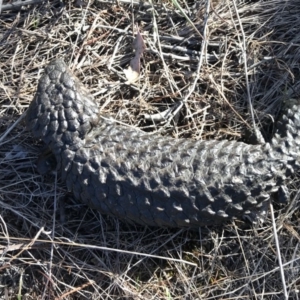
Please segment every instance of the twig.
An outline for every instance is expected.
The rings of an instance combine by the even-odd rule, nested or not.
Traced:
[[[94,281],[90,281],[86,283],[81,285],[82,286],[76,287],[75,287],[71,290],[67,292],[66,292],[59,296],[60,297],[55,299],[57,300],[61,300],[64,299],[68,296],[73,294],[81,290],[82,290],[87,287],[94,284]]]
[[[175,116],[181,109],[184,103],[189,99],[191,95],[194,91],[197,83],[200,77],[200,72],[202,65],[203,61],[204,51],[206,49],[207,39],[206,41],[207,26],[209,15],[209,13],[210,1],[208,0],[206,5],[206,9],[203,30],[203,40],[202,42],[199,61],[196,74],[196,77],[188,93],[185,97],[180,103],[180,104],[174,113]]]
[[[164,57],[178,61],[183,61],[196,62],[194,63],[199,62],[199,56],[194,57],[186,56],[181,56],[171,53],[159,52],[161,51],[154,49],[149,43],[150,49],[145,50],[150,53],[159,54],[163,56]],[[215,55],[207,54],[207,56],[209,63],[213,63],[217,61],[218,61],[218,57]],[[160,46],[164,47],[163,45]],[[220,57],[221,59],[221,56]]]
[[[163,66],[164,70],[168,76],[168,80],[170,84],[170,88],[173,94],[175,92],[173,88],[173,87],[177,90],[179,90],[176,84],[170,75],[170,72],[168,67],[164,59],[164,57],[162,54],[162,49],[160,39],[159,31],[157,22],[155,14],[155,10],[153,2],[151,0],[152,10],[153,29],[154,39],[154,45],[157,44],[159,53]],[[149,45],[151,44],[148,40]]]
[[[210,1],[208,0],[206,5],[206,9],[204,22],[203,29],[203,40],[201,45],[201,49],[199,61],[197,70],[196,77],[190,90],[186,97],[184,98],[183,102],[186,102],[194,91],[197,83],[200,78],[200,71],[202,66],[204,54],[204,50],[206,49],[207,39],[207,27],[209,15]]]
[[[277,232],[275,219],[274,216],[274,212],[272,203],[270,201],[270,209],[272,221],[274,238],[276,246],[277,254],[277,255],[279,266],[282,282],[284,296],[286,300],[288,299],[287,289],[286,284],[284,272],[281,255]]]
[[[51,240],[54,241],[55,239],[56,218],[57,208],[57,172],[55,172],[54,191],[55,189],[54,198],[54,204],[52,224]],[[53,243],[51,243],[50,254],[49,262],[48,266],[49,274],[47,277],[47,281],[43,292],[43,300],[44,298],[45,300],[49,282],[52,281],[52,269],[53,265],[54,249],[55,244]]]
[[[4,11],[13,10],[18,10],[22,8],[22,6],[29,5],[35,5],[43,2],[46,0],[26,0],[24,1],[20,1],[14,2],[10,4],[8,4],[2,5],[2,9],[0,5],[0,13]]]
[[[12,130],[25,118],[26,114],[27,113],[23,113],[10,127],[11,128],[9,128],[1,135],[0,136],[0,145],[3,141],[4,142],[5,139]]]
[[[9,262],[13,261],[15,259],[22,253],[26,250],[30,248],[37,241],[44,244],[51,244],[67,246],[74,247],[79,247],[82,249],[90,249],[106,251],[111,251],[111,252],[127,254],[131,255],[135,255],[143,257],[154,258],[175,262],[177,262],[195,267],[197,268],[197,264],[193,262],[183,259],[179,259],[146,253],[121,249],[114,248],[110,247],[100,246],[89,244],[84,244],[71,241],[66,241],[67,239],[63,241],[51,241],[43,239],[37,240],[41,233],[48,235],[51,232],[46,232],[43,227],[42,227],[33,239],[25,238],[22,239],[18,238],[11,238],[11,241],[16,241],[14,240],[21,241],[19,240],[26,241],[30,241],[23,250],[23,247],[20,252],[16,255],[11,258]],[[182,231],[179,231],[174,235],[177,236]],[[172,239],[170,238],[167,242],[168,242]],[[167,244],[165,242],[163,245]]]
[[[37,241],[39,237],[42,233],[46,234],[48,233],[44,230],[44,226],[43,228],[42,226],[36,234],[35,237],[31,239],[26,239],[31,242],[24,246],[26,247],[21,248],[21,249],[18,253],[14,255],[10,258],[9,263],[10,263],[16,259],[25,251],[31,248],[33,244]]]
[[[254,114],[252,102],[250,93],[250,89],[248,75],[247,59],[246,48],[246,40],[242,22],[240,18],[236,4],[236,1],[233,1],[233,5],[236,13],[237,18],[239,23],[240,29],[242,36],[242,42],[240,46],[241,46],[243,59],[245,76],[247,94],[249,107],[252,120],[253,124],[254,132],[255,133],[258,140],[261,140],[260,137],[259,131],[256,126]]]
[[[192,22],[183,9],[180,5],[177,0],[172,0],[173,3],[179,10],[190,24],[193,28],[204,41],[205,37],[203,37],[195,25],[194,22]],[[208,2],[210,2],[209,0]]]
[[[231,109],[242,122],[248,127],[250,127],[250,126],[247,122],[239,113],[227,99],[224,93],[222,92],[217,84],[214,79],[212,75],[210,73],[209,78],[216,88],[219,93],[219,94]]]
[[[77,64],[78,60],[82,53],[89,40],[93,33],[96,28],[96,25],[98,20],[100,16],[100,13],[98,13],[95,18],[92,25],[89,30],[84,41],[80,47],[79,45],[79,51],[78,49],[77,54],[74,60],[74,64],[72,70],[73,73],[75,68],[75,67]],[[84,14],[82,18],[80,27],[83,27],[85,21],[86,21],[88,6],[85,10],[84,8]],[[77,35],[76,44],[77,44],[79,37],[79,35]]]
[[[145,8],[150,8],[153,6],[148,2],[137,1],[131,0],[118,0],[118,3],[122,3],[129,4]],[[98,3],[105,4],[114,4],[117,2],[114,0],[97,0],[94,2]]]

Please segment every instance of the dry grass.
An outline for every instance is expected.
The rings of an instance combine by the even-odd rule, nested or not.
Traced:
[[[85,8],[76,7],[77,2],[65,0],[63,5],[58,1],[50,1],[40,5],[24,7],[22,11],[4,11],[0,17],[0,258],[0,299],[284,299],[271,221],[267,219],[263,225],[254,226],[242,223],[230,224],[214,228],[201,228],[197,231],[148,228],[126,224],[101,214],[73,201],[72,195],[67,195],[63,184],[52,175],[43,177],[37,174],[34,164],[43,146],[32,139],[21,121],[16,122],[31,101],[43,66],[53,58],[63,56],[78,76],[97,98],[102,111],[125,123],[150,131],[158,130],[163,134],[196,139],[240,139],[255,126],[250,112],[253,108],[255,122],[268,140],[283,101],[293,97],[299,97],[300,1],[293,0],[242,1],[238,0],[180,1],[181,6],[194,24],[193,27],[170,0],[162,4],[140,3],[134,0],[120,0],[119,4],[106,1],[90,1]],[[290,186],[296,200],[291,206],[277,207],[275,213],[289,299],[298,299],[300,284],[299,215],[297,207],[299,180],[296,176]],[[126,85],[123,71],[132,57],[133,23],[138,24],[144,38],[147,48],[143,58],[141,79],[135,86]],[[185,99],[177,117],[168,123],[155,124],[145,120],[144,115],[163,111],[181,99]],[[202,45],[202,36],[206,31],[206,44]]]

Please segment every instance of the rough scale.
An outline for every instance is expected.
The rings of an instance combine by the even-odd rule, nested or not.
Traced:
[[[27,127],[35,137],[43,140],[54,154],[57,162],[57,169],[76,198],[103,213],[112,215],[121,219],[146,225],[170,227],[194,227],[217,224],[237,218],[240,219],[248,215],[253,219],[263,213],[270,196],[284,186],[286,179],[299,168],[298,153],[300,142],[300,105],[291,105],[277,126],[277,130],[271,142],[260,145],[249,145],[245,143],[233,141],[195,141],[187,139],[176,139],[145,133],[125,126],[121,126],[99,114],[97,105],[92,96],[81,83],[69,70],[62,59],[58,59],[49,64],[39,82],[36,94],[27,112]]]

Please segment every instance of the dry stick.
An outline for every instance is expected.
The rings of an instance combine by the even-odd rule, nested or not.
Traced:
[[[254,279],[253,279],[256,273],[258,268],[259,268],[260,264],[263,259],[263,258],[266,254],[267,250],[269,246],[268,244],[268,247],[266,247],[264,252],[262,253],[261,254],[260,258],[256,264],[256,265],[250,276],[248,276],[248,279],[246,283],[242,286],[241,286],[234,290],[229,292],[229,293],[222,295],[231,295],[235,293],[240,290],[241,290],[237,297],[238,300],[240,296],[241,298],[242,296],[245,291],[245,290],[249,288],[249,284],[253,283]]]
[[[251,277],[251,273],[249,267],[249,263],[245,252],[244,249],[240,236],[238,232],[238,229],[236,224],[234,221],[234,229],[236,233],[237,237],[242,253],[242,254],[245,264],[246,269],[248,274],[246,275],[249,277]],[[248,289],[249,288],[249,284],[251,284],[251,283],[250,279],[247,285]],[[239,297],[243,296],[240,293]]]
[[[277,253],[279,266],[282,282],[284,296],[286,300],[288,300],[288,296],[287,291],[285,277],[282,261],[281,255],[279,242],[277,233],[276,224],[274,216],[273,206],[271,202],[270,203],[270,208],[272,220],[273,229],[274,237]]]
[[[113,53],[110,58],[107,65],[107,69],[114,72],[120,78],[125,81],[126,81],[126,78],[118,71],[113,67],[112,66],[115,58],[119,49],[121,41],[124,39],[125,35],[121,35],[117,40],[115,43]],[[131,24],[130,24],[125,28],[124,33],[129,33],[128,28],[130,28]],[[100,108],[103,110],[110,101],[106,101],[104,105]],[[111,30],[115,30],[116,29],[110,26],[107,26],[107,28]],[[132,83],[131,87],[133,88],[135,87]],[[101,25],[98,25],[98,27],[101,27]]]
[[[202,42],[199,60],[195,79],[189,91],[187,96],[181,101],[179,106],[175,112],[174,113],[174,117],[179,112],[182,107],[187,101],[190,97],[191,95],[194,91],[197,83],[200,78],[200,73],[203,62],[204,52],[205,50],[205,57],[207,62],[207,31],[208,21],[210,9],[210,0],[207,0],[206,7],[203,30],[203,36],[200,34],[198,30],[196,30],[198,33],[202,38]],[[188,106],[186,106],[186,108],[189,114],[191,114],[191,112]],[[203,125],[200,131],[199,137],[200,136],[202,135]],[[194,122],[194,127],[197,129],[194,119],[192,119],[193,124]],[[203,119],[203,124],[206,122],[204,122],[206,115],[206,114],[204,114]]]
[[[208,76],[211,81],[216,87],[217,90],[223,99],[226,103],[236,115],[244,124],[250,128],[250,126],[244,118],[240,115],[238,111],[235,110],[235,109],[230,103],[227,99],[223,92],[220,89],[216,82],[211,74]]]
[[[22,8],[22,6],[36,4],[38,4],[45,1],[46,0],[27,0],[23,1],[20,1],[9,4],[2,5],[2,10],[0,4],[0,13],[4,11],[13,10],[18,10]]]
[[[255,132],[258,138],[259,137],[257,129],[255,122],[253,108],[251,99],[250,92],[248,77],[246,54],[246,49],[245,34],[243,28],[242,23],[240,19],[237,7],[235,1],[233,1],[234,8],[236,13],[242,34],[243,42],[241,46],[242,46],[242,51],[244,63],[245,75],[247,91],[248,100],[252,119]],[[277,234],[276,225],[274,216],[273,207],[272,203],[270,201],[270,208],[272,220],[274,236],[276,247],[281,276],[283,288],[284,295],[285,299],[288,299],[287,291],[286,287],[284,271],[282,266],[282,262],[280,250],[280,247]]]
[[[174,240],[175,237],[179,235],[183,232],[183,229],[182,229],[177,232],[173,234],[166,240],[161,244],[150,252],[150,253],[148,254],[153,255],[153,253],[158,251],[160,249],[164,247],[165,247],[166,244],[173,240]],[[133,264],[132,263],[131,268],[133,268],[135,267],[145,259],[145,257],[143,257],[137,261]],[[172,260],[174,258],[169,258],[167,257],[164,259],[168,260]],[[196,266],[195,267],[194,271],[198,270],[196,265],[192,265],[192,266]]]
[[[202,65],[203,61],[204,51],[206,48],[207,40],[206,42],[207,25],[209,16],[210,0],[207,0],[206,7],[204,23],[203,34],[203,40],[202,42],[200,54],[199,61],[196,74],[196,77],[187,95],[180,103],[178,107],[174,112],[173,115],[176,116],[176,115],[181,109],[184,103],[186,103],[189,98],[194,91],[197,83],[200,77],[200,72]],[[171,120],[167,123],[168,124],[169,124]]]
[[[119,3],[132,4],[130,5],[142,6],[144,8],[151,8],[152,6],[149,2],[145,2],[130,0],[118,0],[117,2]],[[97,2],[107,4],[115,4],[116,2],[115,0],[95,0],[95,2]]]
[[[4,237],[7,241],[7,247],[5,247],[5,250],[3,252],[7,250],[10,245],[10,239],[9,234],[6,223],[0,214],[0,220],[2,224],[2,229],[3,239]]]
[[[244,285],[237,288],[221,295],[224,296],[222,297],[234,294],[243,288],[247,288],[251,280],[252,283],[258,281],[264,277],[278,271],[280,268],[281,267],[277,267],[267,272],[262,273],[262,274],[254,278],[254,275],[252,275],[249,279]],[[295,263],[299,263],[300,257],[298,257],[294,259],[287,262],[282,265],[282,267],[290,267],[290,264]],[[262,259],[262,257],[258,262],[256,267],[252,273],[254,274],[257,270],[258,267]],[[242,292],[237,296],[238,297],[233,299],[241,299]],[[211,298],[207,298],[207,300],[210,299],[215,299],[215,297]],[[267,248],[264,253],[264,255],[267,251]],[[287,299],[289,298],[284,298]]]
[[[39,237],[42,233],[47,234],[47,233],[44,229],[44,227],[41,227],[37,233],[34,238],[26,240],[30,241],[25,247],[21,248],[21,250],[16,254],[11,257],[8,263],[10,264],[16,259],[25,251],[31,248],[33,244],[37,241]],[[23,240],[19,238],[18,238],[18,240]]]
[[[85,288],[90,285],[94,284],[94,281],[90,281],[86,283],[81,285],[80,287],[75,287],[71,290],[67,292],[64,293],[57,298],[54,299],[57,300],[61,300],[72,294],[84,289]]]
[[[54,205],[52,221],[52,225],[51,240],[54,241],[55,237],[56,220],[57,204],[57,172],[55,172],[54,191],[55,191],[54,196]],[[50,260],[48,268],[49,268],[49,274],[47,277],[47,282],[46,282],[43,294],[43,298],[41,299],[45,299],[48,286],[49,282],[52,281],[52,271],[54,252],[54,243],[51,243],[50,254]]]
[[[282,268],[288,266],[291,264],[298,261],[300,258],[297,257],[297,258],[287,262],[284,264],[281,263],[281,266],[277,267],[270,271],[264,273],[260,276],[255,277],[257,273],[257,270],[263,258],[266,254],[271,242],[270,242],[268,246],[266,247],[259,260],[256,264],[256,266],[252,272],[252,275],[250,275],[247,281],[244,285],[239,287],[234,290],[232,290],[229,292],[222,295],[225,296],[226,296],[234,294],[240,290],[241,290],[238,296],[237,295],[238,299],[242,296],[246,288],[248,288],[249,284],[259,280],[265,276],[266,276],[277,271],[277,270],[284,269]],[[278,230],[282,227],[280,226],[277,230]],[[274,214],[272,214],[272,217],[274,217]],[[271,211],[272,213],[274,212],[272,211]],[[289,298],[284,298],[287,299]]]
[[[31,241],[23,248],[21,248],[21,251],[10,259],[9,263],[15,259],[24,251],[30,249],[31,246],[37,242],[43,243],[45,245],[54,243],[56,245],[60,245],[74,247],[78,247],[86,249],[90,249],[106,251],[126,254],[139,256],[144,257],[155,258],[169,261],[182,263],[188,265],[195,267],[198,267],[197,264],[183,259],[179,259],[150,254],[134,251],[125,250],[114,248],[107,247],[103,246],[98,246],[87,244],[77,243],[70,241],[66,242],[66,241],[60,242],[62,241],[51,241],[42,239],[38,240],[39,235],[42,233],[48,235],[52,232],[46,232],[43,227],[42,227],[33,239],[25,238],[19,238],[10,237],[10,242],[14,241],[18,242],[23,241]],[[163,246],[173,238],[170,238],[159,247]],[[180,231],[174,235],[176,236],[182,232]]]
[[[244,68],[246,84],[247,93],[248,101],[249,106],[255,134],[257,139],[259,139],[261,142],[260,136],[261,138],[261,134],[258,131],[255,121],[252,103],[250,92],[249,82],[248,75],[248,71],[247,62],[245,34],[243,28],[243,27],[238,11],[236,4],[236,1],[234,0],[233,3],[236,14],[239,24],[242,36],[242,44],[241,44],[243,59],[244,64]]]
[[[78,52],[75,58],[73,66],[71,70],[74,72],[76,66],[79,58],[81,54],[88,42],[90,37],[91,37],[93,33],[96,28],[96,24],[100,16],[100,11],[96,16],[91,27],[90,28],[84,42],[83,43],[80,47]],[[80,25],[83,26],[83,23],[85,20],[86,19],[88,6],[87,7],[84,11],[84,15],[83,17]],[[78,40],[79,39],[79,35],[77,35],[76,44]]]
[[[160,40],[172,41],[177,42],[185,42],[183,41],[187,38],[178,36],[172,35],[167,36],[161,35],[159,36]],[[99,24],[98,23],[97,28],[108,28],[108,29],[116,31],[120,33],[129,34],[133,34],[131,30],[129,31],[122,29],[105,25]],[[207,45],[216,47],[219,46],[220,42],[214,41],[207,41]],[[193,53],[200,56],[201,53],[199,51],[193,50]],[[153,37],[154,40],[154,34],[147,33],[147,36]],[[179,46],[173,46],[170,48],[175,49],[180,49]],[[213,56],[217,56],[217,54],[208,54],[206,55]],[[171,47],[168,45],[163,45],[162,43],[162,46]],[[157,5],[153,5],[154,9],[156,6]],[[195,40],[194,44],[196,42]],[[193,45],[193,43],[190,44]],[[184,46],[183,49],[185,48]]]
[[[189,18],[185,12],[182,8],[180,4],[179,4],[177,0],[172,0],[172,2],[179,10],[185,18],[190,24],[193,28],[203,40],[205,39],[198,30],[196,26],[194,24]],[[209,0],[208,1],[209,3]]]
[[[188,55],[185,56],[181,56],[170,53],[167,53],[154,49],[150,43],[149,46],[151,48],[146,50],[155,54],[162,55],[165,57],[176,60],[189,61],[194,62],[198,62],[201,55],[201,51],[191,50],[186,47],[178,46],[171,46],[167,44],[163,44],[160,42],[160,47],[172,50],[177,50]],[[113,27],[107,25],[97,24],[97,28],[101,28],[108,29],[121,33],[130,35],[134,33],[130,30]],[[185,38],[183,37],[174,36],[170,35],[171,36],[165,36],[159,35],[159,40],[173,41],[178,42],[183,42]],[[217,53],[211,54],[206,53],[206,58],[210,63],[214,63],[220,59],[222,55],[216,54]],[[219,43],[206,41],[206,46],[214,46],[219,45]],[[158,35],[156,33],[152,34],[148,33],[149,34],[143,34],[148,37],[152,37],[154,41]],[[235,76],[241,76],[238,72]],[[249,67],[254,69],[254,66]]]
[[[10,132],[23,120],[24,117],[25,119],[26,113],[24,113],[8,128],[0,137],[0,146],[1,144]]]
[[[156,44],[157,42],[159,54],[160,55],[163,66],[165,73],[170,76],[168,76],[169,85],[172,92],[173,93],[175,93],[173,87],[176,88],[177,92],[179,90],[175,82],[174,83],[174,78],[172,81],[172,76],[169,75],[169,70],[169,69],[166,63],[162,54],[162,50],[160,40],[158,26],[155,15],[155,8],[153,3],[152,0],[151,0],[152,10],[151,9],[152,14],[153,26],[153,30],[154,44]]]
[[[73,73],[75,69],[78,64],[78,59],[82,51],[84,46],[85,46],[87,41],[89,37],[89,34],[90,33],[88,33],[85,39],[79,48],[77,55],[75,56],[75,51],[76,47],[73,47],[72,56],[73,57],[74,55],[75,57],[73,61],[73,65],[71,69],[71,70]],[[86,18],[87,13],[87,9],[84,9],[83,11],[83,15],[81,19],[81,21],[78,26],[80,26],[80,27],[79,31],[83,26],[83,24]],[[75,39],[74,45],[76,46],[78,45],[79,35],[78,33],[76,36],[76,41]],[[77,25],[75,28],[75,33],[77,30]],[[96,17],[97,20],[98,16],[98,14]],[[90,30],[89,32],[91,31],[91,27]]]

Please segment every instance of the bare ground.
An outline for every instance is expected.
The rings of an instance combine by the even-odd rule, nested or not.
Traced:
[[[171,1],[140,3],[135,0],[105,1],[45,1],[41,4],[29,5],[10,11],[8,5],[15,1],[3,1],[0,17],[0,273],[0,299],[284,299],[284,291],[274,239],[271,217],[267,217],[264,223],[255,225],[239,222],[218,227],[200,228],[196,231],[155,228],[148,228],[126,224],[76,203],[66,191],[63,183],[53,175],[40,176],[35,169],[35,162],[43,146],[39,141],[35,141],[25,129],[22,117],[32,99],[44,66],[53,58],[62,57],[95,96],[103,113],[107,113],[124,123],[161,134],[194,139],[241,139],[249,141],[256,124],[266,140],[270,139],[283,102],[299,96],[300,2],[296,0],[237,1],[231,0],[179,1],[180,9]],[[286,288],[289,299],[298,299],[300,286],[298,197],[299,179],[296,175],[289,185],[292,201],[289,205],[279,205],[274,202],[276,223],[283,264]],[[124,71],[134,54],[131,45],[136,32],[136,23],[147,46],[141,64],[140,80],[134,85],[125,84]],[[144,118],[165,110],[184,99],[177,116],[167,122],[155,123]]]

